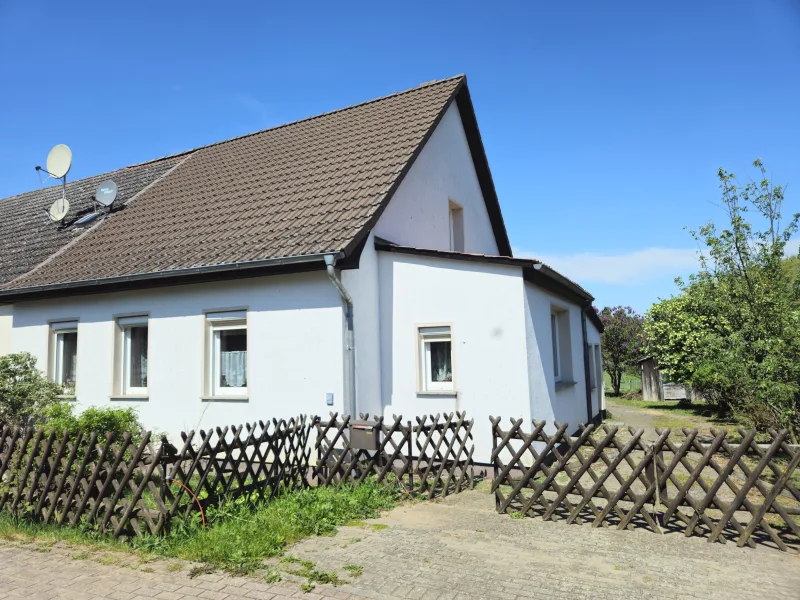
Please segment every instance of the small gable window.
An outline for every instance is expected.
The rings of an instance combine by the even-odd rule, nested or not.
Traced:
[[[449,217],[450,239],[450,251],[465,252],[464,225],[463,208],[451,200],[449,202]]]

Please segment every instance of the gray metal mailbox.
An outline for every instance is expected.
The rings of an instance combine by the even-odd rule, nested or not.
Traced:
[[[375,422],[363,420],[352,420],[350,428],[350,441],[352,449],[375,450],[379,449],[379,442],[378,438],[379,430],[376,426]]]

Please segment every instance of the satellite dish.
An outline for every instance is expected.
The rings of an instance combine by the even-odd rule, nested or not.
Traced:
[[[116,183],[110,180],[106,180],[97,187],[95,194],[95,200],[104,206],[109,207],[115,200],[117,196],[117,191],[118,189]]]
[[[68,212],[70,207],[68,199],[62,197],[62,198],[55,201],[51,206],[49,210],[49,215],[52,221],[56,222],[60,222],[64,219]]]
[[[47,172],[55,178],[62,178],[68,173],[71,167],[72,159],[72,153],[68,146],[64,144],[60,144],[53,147],[49,153],[47,159]]]

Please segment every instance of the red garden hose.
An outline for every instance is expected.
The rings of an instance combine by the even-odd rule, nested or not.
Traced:
[[[200,511],[203,527],[206,528],[206,522],[204,512],[202,506],[194,492],[187,486],[180,481],[171,476],[167,476],[167,482],[175,482],[189,493],[195,501]]]

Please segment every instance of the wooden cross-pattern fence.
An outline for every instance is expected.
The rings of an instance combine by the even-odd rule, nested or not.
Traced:
[[[549,427],[545,421],[534,421],[531,432],[524,432],[522,419],[511,419],[508,429],[501,428],[501,419],[492,417],[494,478],[492,487],[498,512],[518,512],[547,519],[562,515],[568,523],[590,520],[593,526],[616,524],[619,529],[631,528],[636,522],[660,534],[665,529],[681,528],[686,535],[705,534],[710,542],[735,538],[738,546],[755,545],[754,536],[771,540],[781,551],[800,542],[800,468],[800,449],[789,445],[786,431],[771,431],[769,444],[756,444],[756,432],[739,430],[740,440],[730,441],[728,430],[713,431],[711,440],[703,440],[695,428],[677,432],[659,428],[657,440],[645,443],[641,429],[580,425],[575,435],[569,435],[566,422]]]
[[[74,526],[85,523],[118,536],[132,531],[140,537],[144,532],[156,534],[164,527],[164,512],[152,508],[143,498],[146,493],[154,498],[154,476],[161,462],[165,446],[151,444],[149,432],[136,441],[129,432],[118,439],[112,434],[104,435],[49,431],[42,429],[23,429],[1,426],[0,431],[0,510],[46,523]]]
[[[164,439],[154,442],[150,433],[117,436],[54,431],[46,428],[17,428],[0,423],[0,511],[40,522],[68,526],[87,526],[116,537],[156,535],[166,532],[175,518],[188,517],[194,511],[218,504],[222,499],[246,495],[253,501],[273,498],[279,491],[315,485],[334,485],[341,482],[360,483],[370,474],[382,480],[391,472],[410,490],[432,496],[458,492],[472,485],[472,421],[461,414],[418,418],[414,427],[397,418],[389,426],[378,416],[374,422],[382,433],[381,453],[354,451],[350,445],[349,419],[334,415],[323,424],[319,417],[299,417],[182,433],[180,450]],[[316,452],[317,461],[312,465],[312,452]],[[319,462],[323,448],[325,461]]]
[[[415,425],[410,421],[403,422],[402,417],[394,416],[390,422],[377,414],[370,422],[376,438],[376,449],[355,448],[350,436],[350,417],[332,413],[327,420],[316,420],[317,440],[315,446],[317,457],[315,476],[322,485],[329,485],[344,482],[359,482],[371,474],[381,482],[390,474],[410,493],[424,495],[430,498],[456,493],[473,486],[473,453],[474,449],[472,431],[474,420],[468,420],[464,412],[416,417]],[[362,421],[370,420],[368,415],[361,414]]]
[[[149,432],[136,439],[128,432],[118,439],[112,434],[102,436],[28,428],[24,429],[0,426],[0,510],[41,522],[72,526],[85,524],[115,537],[163,533],[176,515],[187,516],[193,511],[219,502],[221,498],[251,494],[254,499],[272,498],[281,488],[307,487],[311,446],[309,440],[313,420],[302,416],[295,419],[269,421],[181,434],[183,445],[179,451],[164,438],[154,445]],[[190,487],[197,498],[191,497],[183,486]]]

